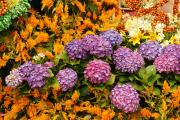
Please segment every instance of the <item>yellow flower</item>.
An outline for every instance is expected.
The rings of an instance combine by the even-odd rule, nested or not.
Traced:
[[[165,113],[167,109],[167,105],[165,100],[162,100],[162,106],[161,104],[162,109],[164,112]]]
[[[66,112],[62,112],[62,117],[63,115],[64,120],[68,120],[68,117]]]
[[[141,32],[139,32],[138,35],[130,38],[129,41],[133,43],[133,45],[137,44],[141,44],[140,43],[141,38],[145,35]]]
[[[165,79],[163,86],[163,92],[167,93],[168,91],[169,93],[170,87],[167,81]]]
[[[140,112],[142,117],[146,118],[150,118],[151,117],[151,113],[147,108],[143,108],[143,110],[142,108]]]

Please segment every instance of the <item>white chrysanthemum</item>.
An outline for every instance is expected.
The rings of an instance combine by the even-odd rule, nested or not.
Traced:
[[[143,8],[147,8],[145,9],[153,7],[155,5],[156,1],[157,0],[148,0],[150,1],[146,1],[143,7]]]
[[[165,40],[165,42],[164,40],[162,44],[161,42],[161,46],[164,47],[169,45],[170,43],[170,41],[169,40]]]
[[[163,32],[163,29],[167,26],[165,24],[161,23],[157,23],[157,25],[155,27],[155,32]]]

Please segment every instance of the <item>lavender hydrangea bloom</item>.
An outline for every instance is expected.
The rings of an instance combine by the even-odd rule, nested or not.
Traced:
[[[62,91],[66,91],[72,89],[75,85],[77,81],[78,77],[77,78],[77,73],[73,70],[70,68],[65,68],[67,69],[60,70],[56,76],[60,84],[60,86],[62,90]]]
[[[180,60],[180,45],[173,44],[172,46],[172,44],[167,46],[163,49],[163,54],[167,54],[177,56]]]
[[[168,73],[175,72],[173,73],[180,74],[180,61],[178,57],[172,54],[164,54],[166,53],[162,54],[155,59],[154,64],[158,72],[159,71],[161,73],[163,72]]]
[[[123,110],[125,113],[134,112],[138,109],[140,100],[139,95],[135,89],[128,83],[126,84],[122,84],[124,85],[117,84],[112,90],[110,95],[110,99],[113,105],[119,109]]]
[[[21,74],[20,74],[23,79],[26,80],[31,87],[32,88],[41,87],[45,85],[45,79],[49,77],[50,75],[48,69],[48,67],[46,67],[40,64],[35,64],[31,62],[27,62],[25,63],[21,66],[18,68]]]
[[[13,69],[15,70],[10,71],[10,73],[5,79],[5,81],[7,85],[12,87],[16,87],[22,84],[23,80],[21,76],[20,77],[20,73],[18,69]]]
[[[157,42],[156,41],[152,41],[144,44],[141,44],[138,50],[139,53],[145,58],[149,60],[153,60],[158,56],[159,56],[162,50],[162,46]]]
[[[111,69],[109,64],[101,60],[94,60],[90,62],[89,62],[86,67],[84,73],[85,78],[89,80],[92,83],[97,84],[106,83],[110,77],[111,75]]]
[[[84,48],[84,45],[82,40],[78,40],[76,39],[72,41],[65,46],[65,50],[66,50],[71,60],[81,59],[85,59],[87,56],[87,52]]]
[[[131,51],[129,48],[125,48],[121,47],[122,48],[119,48],[114,52],[113,56],[114,64],[116,65],[116,69],[122,71],[120,72],[125,72],[132,73],[136,71],[141,68],[144,64],[144,62],[143,58],[139,53]]]
[[[94,56],[100,57],[111,56],[112,52],[113,52],[112,50],[112,46],[109,41],[104,40],[100,37],[96,35],[88,35],[84,37],[83,40],[84,44],[84,48],[92,55],[96,55]]]
[[[105,40],[106,40],[110,42],[112,46],[117,45],[119,46],[122,42],[122,38],[118,32],[114,30],[108,30],[106,31],[105,31],[101,33],[100,32],[100,37],[102,37],[104,41]]]

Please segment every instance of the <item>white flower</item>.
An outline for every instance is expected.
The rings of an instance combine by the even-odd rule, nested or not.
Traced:
[[[157,23],[157,25],[155,27],[155,32],[163,32],[163,30],[166,25],[162,23]]]
[[[154,6],[155,3],[154,0],[150,0],[146,2],[143,8],[147,8],[146,9]]]
[[[41,59],[42,57],[42,59],[46,57],[45,56],[44,53],[40,53],[35,56],[33,56],[33,59],[37,61]]]
[[[158,36],[158,41],[162,41],[165,37],[166,36],[162,33],[164,32],[162,32],[158,33],[159,38]]]
[[[161,42],[162,47],[168,46],[170,43],[170,41],[166,40],[165,41],[164,40],[162,44]]]
[[[137,37],[141,31],[140,30],[139,28],[137,28],[129,30],[129,36],[132,37]]]

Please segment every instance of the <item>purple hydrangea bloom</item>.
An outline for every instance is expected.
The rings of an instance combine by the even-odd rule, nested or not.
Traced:
[[[12,87],[16,87],[22,84],[23,80],[18,69],[13,69],[15,70],[10,71],[10,73],[5,79],[5,81],[7,85]]]
[[[35,64],[31,62],[27,62],[25,63],[18,68],[18,69],[20,72],[21,77],[28,82],[28,83],[31,87],[32,88],[41,87],[45,85],[45,79],[49,77],[50,75],[48,69],[48,67],[46,67],[40,64]]]
[[[78,40],[76,39],[72,41],[65,46],[65,50],[66,50],[71,60],[81,59],[85,59],[87,56],[87,52],[84,48],[84,45],[82,40]]]
[[[140,45],[139,49],[138,50],[139,53],[145,58],[149,60],[153,60],[158,56],[159,56],[162,50],[162,47],[158,42],[154,41],[150,41],[152,42],[145,43]]]
[[[104,41],[105,40],[106,40],[110,42],[112,46],[117,45],[119,46],[122,42],[122,38],[118,32],[114,30],[108,30],[106,31],[105,31],[101,33],[100,32],[100,37],[102,37]]]
[[[178,57],[172,54],[164,54],[166,53],[162,54],[155,59],[154,64],[158,72],[163,73],[161,72],[169,73],[173,72],[177,74],[179,74],[180,72],[180,61]]]
[[[138,109],[140,100],[139,95],[135,89],[128,83],[126,84],[122,84],[124,85],[117,84],[112,90],[110,95],[110,99],[113,105],[119,109],[123,110],[125,113],[134,112]]]
[[[167,54],[174,55],[178,57],[180,60],[180,45],[172,44],[171,44],[167,46],[163,49],[163,53],[161,54]]]
[[[120,72],[125,72],[132,73],[136,71],[141,68],[144,64],[144,62],[143,58],[139,53],[131,51],[129,48],[125,48],[121,47],[119,48],[115,51],[114,52],[113,56],[114,64],[116,65],[116,69],[122,71]]]
[[[113,52],[112,47],[112,46],[109,41],[104,40],[100,37],[96,35],[88,35],[86,36],[82,39],[84,43],[84,47],[91,55],[95,55],[96,57],[100,57],[111,56],[112,52]]]
[[[56,76],[60,84],[61,89],[62,91],[66,91],[72,89],[75,85],[77,81],[78,77],[77,78],[77,73],[73,70],[70,68],[65,68],[67,69],[60,70]]]
[[[89,80],[92,83],[97,84],[106,83],[110,77],[111,75],[111,68],[109,64],[101,60],[94,60],[90,62],[89,62],[86,67],[84,73],[85,78]]]

